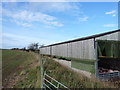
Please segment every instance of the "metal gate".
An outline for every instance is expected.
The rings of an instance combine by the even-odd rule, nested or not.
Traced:
[[[64,89],[62,88],[69,90],[71,90],[69,88],[58,81],[53,78],[47,74],[46,75],[46,71],[44,71],[43,65],[45,64],[46,60],[46,58],[41,57],[41,61],[40,59],[41,63],[41,85],[42,83],[41,88],[42,88],[46,90],[46,89],[51,90],[57,89],[60,90],[60,88]]]
[[[43,87],[44,89],[48,89],[51,90],[56,89],[60,90],[61,87],[63,89],[64,88],[68,90],[71,90],[69,88],[58,81],[53,78],[47,74],[46,75],[46,71],[43,76]]]

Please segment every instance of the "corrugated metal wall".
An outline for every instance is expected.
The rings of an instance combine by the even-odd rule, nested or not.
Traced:
[[[67,46],[67,44],[59,44],[61,45],[51,46],[52,48],[52,55],[61,56],[67,57],[68,56],[67,51],[68,53],[67,49],[68,51]]]
[[[52,55],[58,56],[69,57],[77,58],[86,59],[95,59],[95,54],[94,43],[94,39],[89,39],[87,40],[74,42],[63,44],[52,46],[51,45],[52,49],[51,53],[52,51]],[[50,45],[49,47],[45,47],[40,49],[42,55],[43,54],[49,54],[50,56]]]
[[[90,39],[79,41],[66,43],[53,46],[46,47],[42,48],[40,48],[41,54],[46,54],[50,55],[51,54],[57,56],[70,57],[84,59],[90,59],[94,60],[93,59],[95,60],[96,58],[95,54],[95,50],[94,46],[95,48],[94,44],[95,46],[94,38],[93,38],[91,39]],[[102,36],[95,38],[95,40],[120,40],[120,32],[115,32],[117,33],[114,33]]]
[[[69,48],[70,49],[70,53],[67,55],[71,55],[69,57],[79,58],[84,59],[95,59],[95,54],[94,43],[94,39],[88,39],[88,40],[73,42],[71,44],[71,49]]]
[[[118,32],[118,39],[120,42],[120,32]]]
[[[40,54],[43,54],[50,55],[50,47],[43,47],[45,48],[40,48]]]
[[[97,39],[102,40],[116,40],[116,41],[120,40],[120,32],[115,32],[117,33],[114,33],[102,36],[96,38],[97,41]]]

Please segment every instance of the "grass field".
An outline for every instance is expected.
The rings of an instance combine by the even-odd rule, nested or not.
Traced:
[[[3,88],[36,88],[40,88],[41,86],[41,77],[40,68],[39,55],[35,53],[31,52],[20,51],[16,50],[2,50],[2,84]],[[107,83],[101,82],[97,80],[94,78],[90,79],[71,70],[66,67],[63,66],[51,59],[52,58],[45,57],[46,59],[46,61],[44,65],[44,69],[48,75],[52,76],[54,78],[65,85],[70,88],[110,88],[115,87],[112,85]]]
[[[91,78],[91,79],[84,76],[78,73],[76,73],[73,71],[69,69],[68,68],[61,65],[57,62],[56,63],[53,59],[52,61],[52,58],[48,58],[47,56],[44,58],[47,58],[45,63],[44,65],[44,69],[48,75],[52,76],[54,78],[65,85],[70,88],[115,88],[115,86],[113,86],[113,85],[109,83],[101,82],[95,79],[96,78]]]
[[[32,52],[28,52],[15,50],[2,50],[2,86],[5,88],[9,88],[13,87],[18,88],[40,88],[40,83],[41,85],[40,78],[40,70],[39,55]]]

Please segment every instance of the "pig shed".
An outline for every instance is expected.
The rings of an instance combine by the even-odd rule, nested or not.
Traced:
[[[69,58],[71,58],[71,65],[72,67],[86,71],[88,71],[96,75],[96,77],[98,77],[102,79],[106,79],[111,77],[118,76],[120,77],[120,29],[116,30],[103,33],[90,36],[76,39],[74,40],[67,41],[53,44],[41,47],[40,50],[40,54],[54,56],[59,56]]]

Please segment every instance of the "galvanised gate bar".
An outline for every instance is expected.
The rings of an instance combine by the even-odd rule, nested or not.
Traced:
[[[55,56],[59,56],[71,58],[75,58],[78,60],[71,60],[72,64],[71,63],[72,67],[87,71],[88,71],[102,78],[108,74],[109,73],[119,72],[120,70],[120,29],[118,30],[116,30],[108,32],[95,35],[81,38],[64,42],[54,44],[46,46],[40,48],[40,54]],[[117,74],[115,74],[116,76],[120,76],[119,73]],[[111,75],[112,77],[112,75],[114,76],[114,74]]]

